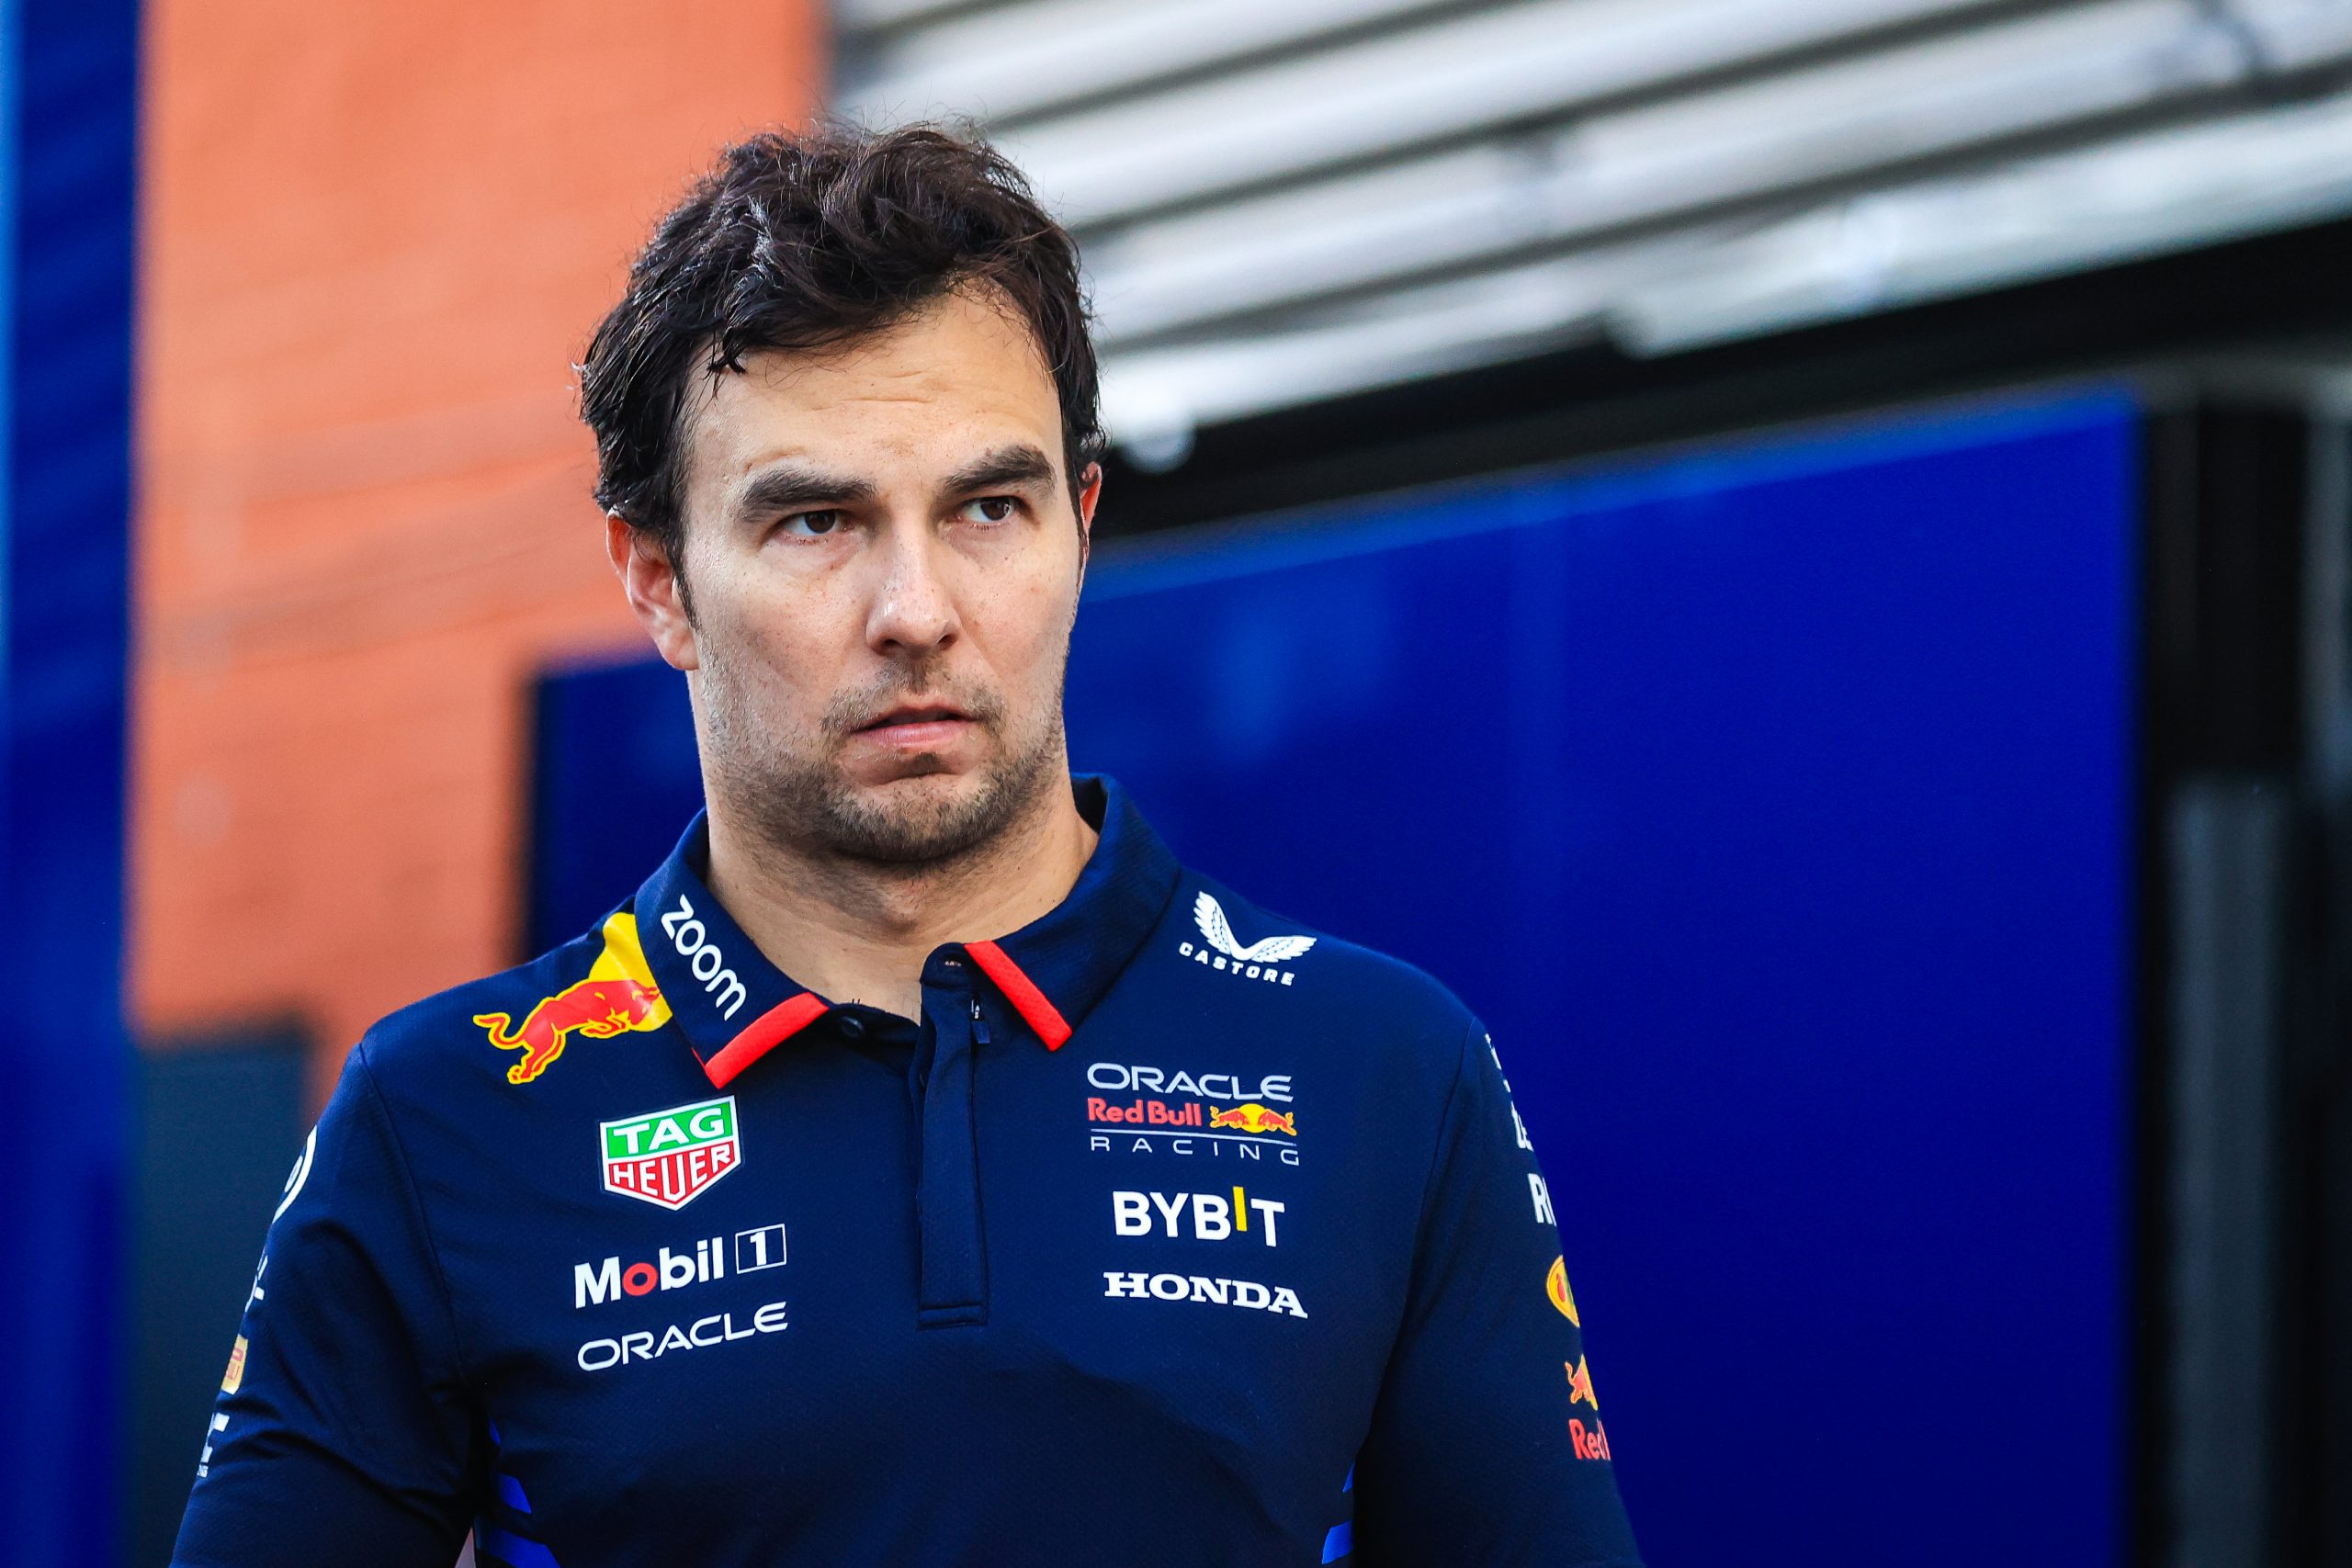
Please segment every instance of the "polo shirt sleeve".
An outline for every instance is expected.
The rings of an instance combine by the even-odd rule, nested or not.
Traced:
[[[458,1370],[448,1300],[393,1123],[361,1043],[286,1185],[214,1409],[173,1561],[180,1568],[275,1568],[331,1562],[358,1568],[449,1568],[463,1542],[475,1422]]]
[[[1443,1562],[1490,1568],[1622,1568],[1639,1560],[1621,1499],[1554,1214],[1555,1193],[1539,1168],[1487,1032],[1474,1021],[1464,1040],[1424,1197],[1404,1318],[1354,1475],[1353,1560],[1361,1568]]]

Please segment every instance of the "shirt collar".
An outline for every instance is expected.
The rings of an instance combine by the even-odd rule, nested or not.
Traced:
[[[1079,775],[1071,783],[1080,810],[1100,828],[1100,839],[1069,894],[1055,908],[1015,932],[959,945],[1039,1041],[1051,1050],[1061,1045],[1132,959],[1162,915],[1177,882],[1177,862],[1118,784],[1105,775]],[[698,814],[675,849],[639,890],[634,905],[646,960],[674,1020],[713,1085],[721,1088],[763,1055],[829,1012],[834,1004],[791,979],[757,949],[711,892],[704,877],[708,853],[707,817]]]

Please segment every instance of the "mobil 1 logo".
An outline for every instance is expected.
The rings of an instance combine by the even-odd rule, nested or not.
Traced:
[[[573,1267],[575,1310],[627,1297],[637,1297],[722,1280],[731,1272],[741,1276],[784,1266],[787,1259],[786,1225],[779,1224],[741,1230],[730,1238],[723,1235],[696,1240],[691,1251],[662,1247],[654,1258],[627,1263],[619,1254]]]

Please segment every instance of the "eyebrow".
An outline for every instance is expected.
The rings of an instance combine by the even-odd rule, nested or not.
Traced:
[[[1001,447],[983,455],[947,476],[941,487],[943,494],[966,494],[987,490],[1049,485],[1056,476],[1051,459],[1037,446],[1024,443]]]
[[[797,463],[785,462],[763,470],[745,486],[735,504],[737,513],[744,517],[832,506],[871,502],[878,493],[869,481],[832,474]]]

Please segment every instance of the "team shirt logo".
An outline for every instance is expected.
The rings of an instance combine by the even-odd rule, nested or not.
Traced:
[[[573,1265],[574,1309],[724,1280],[729,1276],[729,1237],[718,1235],[697,1240],[692,1252],[673,1251],[664,1245],[655,1258],[624,1264],[621,1255],[609,1255],[599,1262]],[[739,1276],[784,1266],[787,1259],[786,1226],[780,1224],[739,1231],[732,1239],[733,1273]]]
[[[1122,1105],[1096,1097],[1087,1097],[1088,1143],[1091,1151],[1111,1152],[1116,1142],[1132,1155],[1163,1154],[1180,1157],[1225,1157],[1262,1161],[1270,1148],[1282,1164],[1299,1166],[1295,1111],[1275,1112],[1254,1101],[1228,1109],[1199,1101],[1170,1102],[1151,1098]]]
[[[1288,986],[1294,983],[1295,974],[1274,966],[1303,955],[1317,942],[1316,937],[1295,934],[1270,936],[1244,946],[1237,938],[1218,901],[1205,890],[1198,895],[1193,907],[1194,920],[1204,941],[1199,946],[1187,940],[1179,943],[1180,955],[1212,968],[1247,979]]]
[[[1208,1123],[1211,1128],[1234,1128],[1251,1134],[1279,1133],[1295,1138],[1296,1134],[1295,1112],[1277,1112],[1258,1102],[1252,1101],[1227,1110],[1211,1106]]]
[[[517,1027],[505,1011],[475,1015],[473,1022],[485,1029],[490,1043],[498,1049],[521,1051],[522,1056],[506,1072],[509,1082],[519,1086],[537,1079],[560,1056],[574,1032],[592,1039],[608,1039],[628,1032],[659,1029],[672,1017],[644,957],[634,916],[618,911],[608,918],[604,928],[605,947],[585,978],[537,1002]]]
[[[1103,1090],[1148,1091],[1125,1101],[1091,1094],[1085,1100],[1091,1150],[1110,1151],[1114,1137],[1125,1134],[1127,1153],[1261,1159],[1271,1147],[1283,1164],[1298,1165],[1296,1110],[1292,1108],[1291,1074],[1261,1075],[1252,1087],[1239,1074],[1097,1062],[1086,1069],[1089,1086]]]
[[[284,1183],[281,1196],[273,1212],[272,1227],[300,1198],[315,1164],[319,1129],[314,1125],[307,1135],[303,1146]],[[208,1478],[215,1450],[222,1441],[232,1420],[229,1413],[216,1408],[209,1420],[196,1472],[198,1482]],[[249,1353],[249,1337],[242,1333],[236,1337],[221,1381],[220,1394],[232,1396],[241,1389]],[[270,1260],[266,1249],[257,1262],[244,1310],[249,1314],[267,1295],[263,1281]]]
[[[1574,1362],[1564,1362],[1571,1411],[1580,1404],[1593,1412],[1589,1424],[1583,1416],[1574,1416],[1567,1422],[1572,1448],[1578,1460],[1610,1461],[1612,1457],[1606,1433],[1598,1416],[1598,1404],[1587,1360],[1581,1356]],[[1555,1258],[1545,1278],[1545,1292],[1553,1306],[1574,1325],[1581,1329],[1580,1317],[1562,1258]],[[1546,1180],[1538,1171],[1528,1170],[1526,1176],[1534,1221],[1538,1225],[1556,1228],[1556,1217]],[[1511,1100],[1509,1077],[1501,1076],[1501,1063],[1489,1034],[1486,1042],[1507,1098],[1517,1149],[1532,1155],[1532,1145],[1524,1121]]]
[[[605,1190],[674,1210],[683,1207],[740,1165],[741,1156],[734,1096],[729,1096],[599,1124]]]
[[[634,1361],[650,1361],[671,1352],[709,1348],[784,1331],[789,1326],[787,1303],[777,1300],[756,1308],[746,1324],[739,1327],[734,1311],[712,1314],[686,1324],[672,1323],[659,1336],[649,1330],[588,1340],[575,1353],[575,1362],[583,1371],[599,1372]]]
[[[728,965],[717,942],[711,939],[687,897],[681,894],[675,908],[661,916],[661,924],[680,958],[688,964],[690,970],[726,1020],[732,1020],[746,999],[748,991],[733,969]]]
[[[1197,1303],[1282,1314],[1304,1319],[1308,1315],[1295,1292],[1287,1288],[1272,1288],[1255,1281],[1170,1273],[1105,1270],[1105,1298]]]
[[[1566,1272],[1564,1258],[1560,1258],[1552,1265],[1545,1282],[1546,1293],[1552,1303],[1573,1325],[1580,1327],[1580,1319]]]
[[[1277,1220],[1287,1209],[1283,1201],[1248,1198],[1243,1186],[1232,1187],[1230,1201],[1223,1194],[1125,1190],[1112,1192],[1115,1235],[1141,1236],[1163,1231],[1170,1239],[1186,1234],[1199,1241],[1221,1241],[1252,1235],[1252,1213],[1256,1214],[1255,1235],[1267,1247],[1278,1247]]]
[[[300,1195],[306,1183],[315,1158],[317,1130],[315,1124],[306,1138],[304,1148],[299,1156],[285,1182],[281,1198],[273,1213],[272,1223],[283,1215]]]
[[[1598,1412],[1598,1404],[1586,1359],[1581,1355],[1575,1363],[1563,1363],[1566,1371],[1571,1404],[1584,1404]]]
[[[1580,1356],[1575,1363],[1564,1363],[1567,1379],[1571,1410],[1579,1404],[1589,1406],[1594,1413],[1589,1431],[1584,1419],[1572,1417],[1567,1423],[1573,1450],[1578,1459],[1591,1461],[1611,1461],[1612,1456],[1604,1428],[1598,1416],[1598,1405],[1588,1366]]]
[[[1255,1089],[1245,1089],[1238,1074],[1167,1068],[1098,1061],[1088,1066],[1087,1077],[1090,1086],[1110,1091],[1134,1090],[1152,1093],[1237,1100],[1258,1100],[1287,1104],[1292,1100],[1291,1074],[1261,1075]]]

